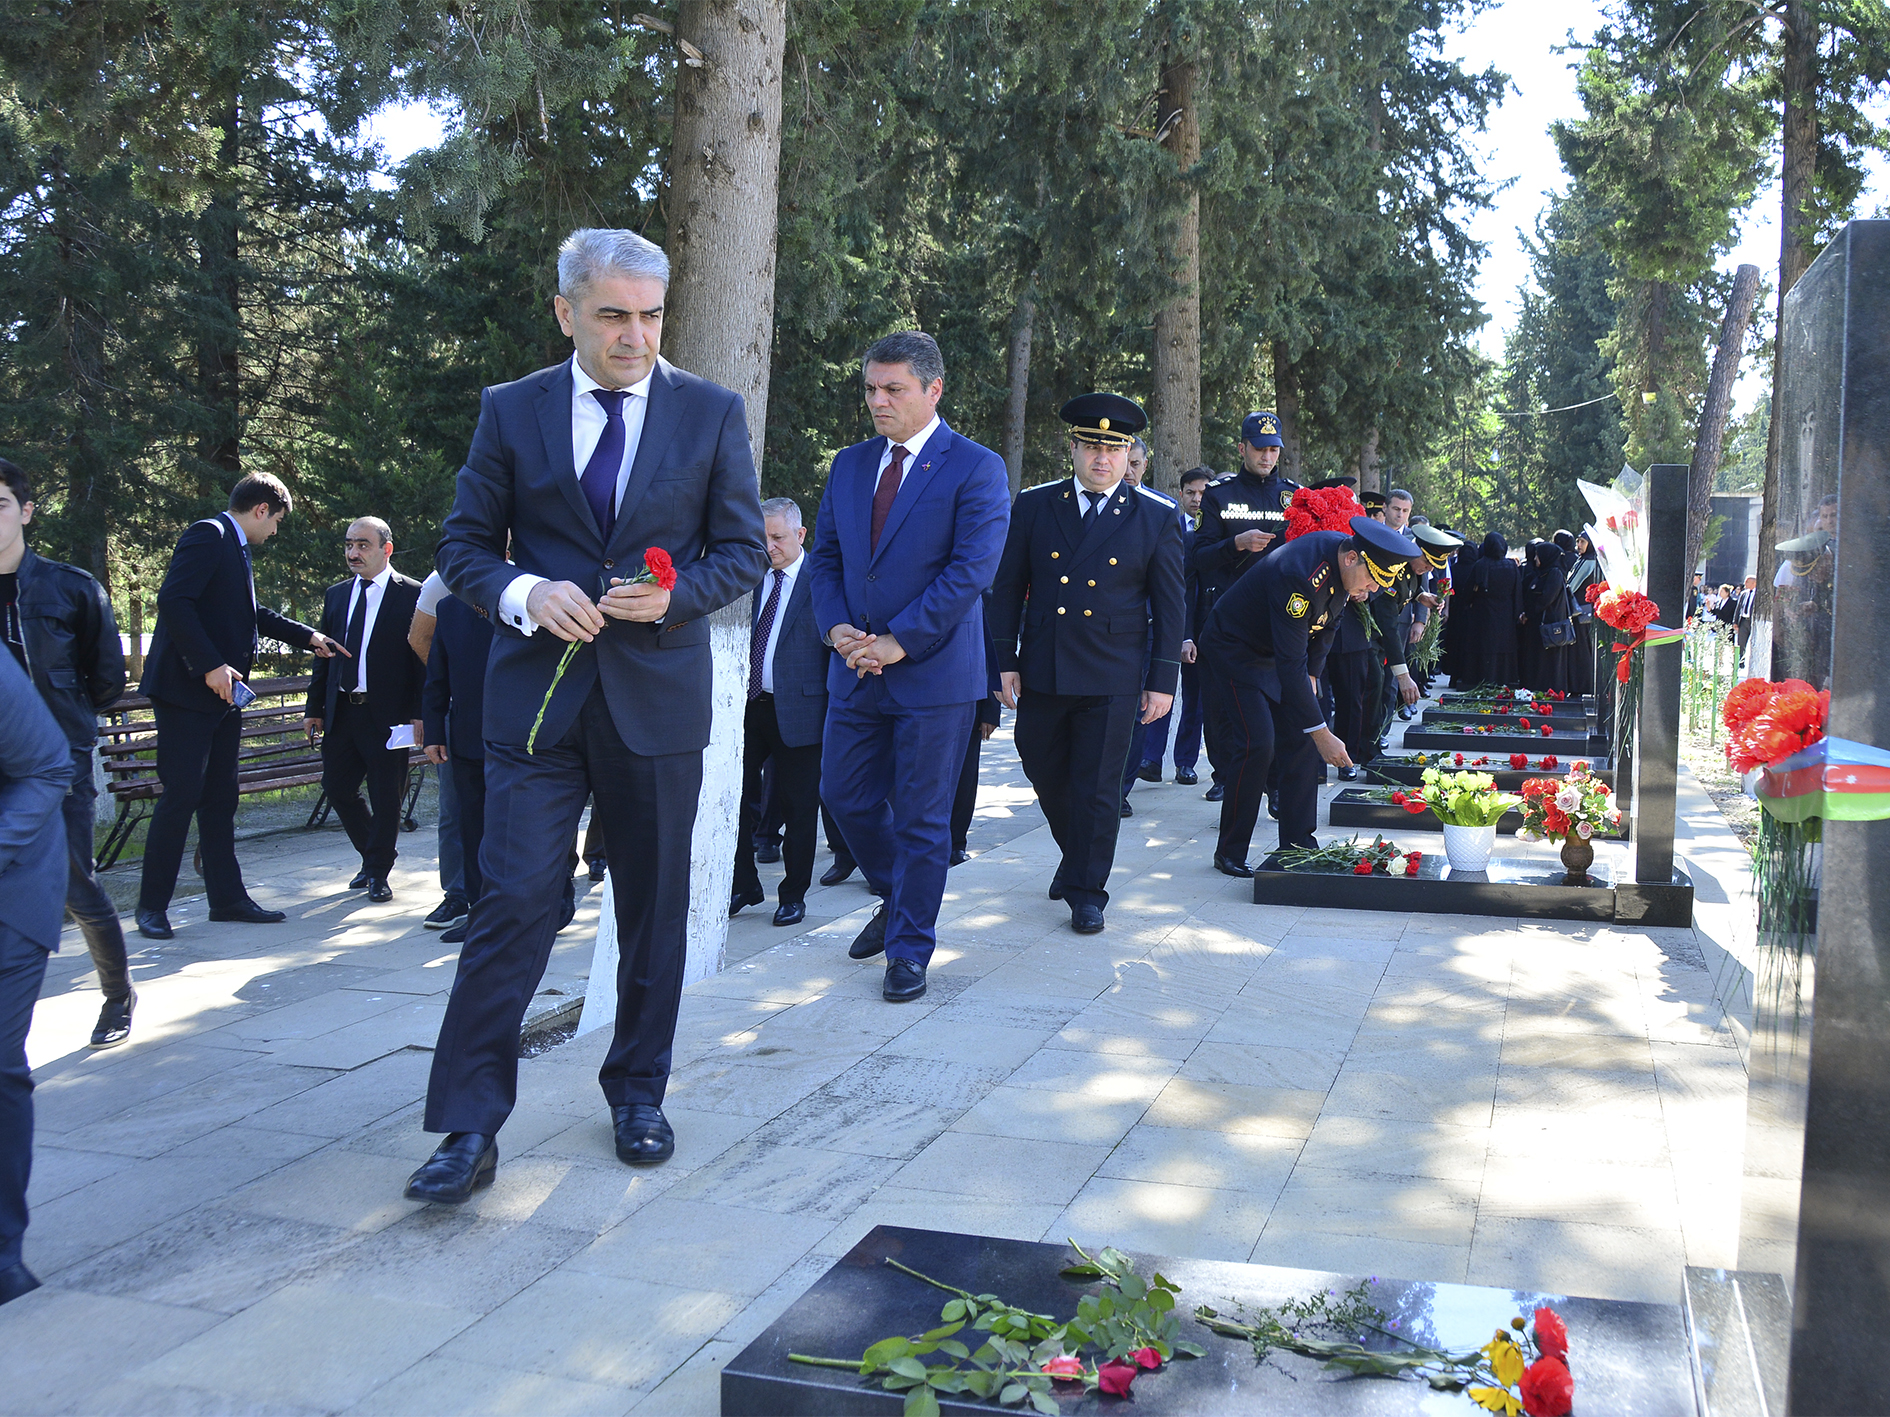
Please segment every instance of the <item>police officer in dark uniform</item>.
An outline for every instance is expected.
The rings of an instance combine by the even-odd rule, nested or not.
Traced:
[[[1247,855],[1272,759],[1281,758],[1279,840],[1282,847],[1314,847],[1320,760],[1344,769],[1352,764],[1342,741],[1329,730],[1317,703],[1315,684],[1351,604],[1394,581],[1405,561],[1419,553],[1416,542],[1367,517],[1352,518],[1351,533],[1312,531],[1265,558],[1220,596],[1199,644],[1210,715],[1216,718],[1227,757],[1227,787],[1214,863],[1226,875],[1251,876]]]
[[[1007,539],[988,603],[1004,705],[1017,709],[1015,733],[1019,755],[1063,856],[1049,893],[1068,902],[1075,931],[1100,932],[1120,820],[1122,778],[1134,727],[1169,712],[1179,676],[1179,647],[1184,636],[1183,539],[1173,500],[1124,482],[1128,449],[1148,420],[1138,405],[1117,395],[1094,393],[1066,402],[1059,414],[1071,427],[1074,478],[1027,489],[1014,502]]]
[[[1276,471],[1283,444],[1278,418],[1270,411],[1254,411],[1242,421],[1241,470],[1212,482],[1204,495],[1188,567],[1196,575],[1204,617],[1220,593],[1284,540],[1285,511],[1299,485]],[[1210,800],[1222,800],[1225,784],[1211,714],[1204,717],[1204,737],[1217,780],[1205,795]]]

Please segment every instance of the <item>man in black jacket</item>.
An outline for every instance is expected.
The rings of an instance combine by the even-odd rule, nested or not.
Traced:
[[[361,517],[349,525],[343,548],[352,577],[327,589],[323,615],[323,633],[342,642],[348,656],[334,665],[319,661],[311,681],[304,726],[311,738],[322,735],[323,788],[362,861],[350,889],[365,888],[372,903],[388,901],[409,752],[421,730],[421,694],[426,671],[407,643],[407,632],[419,595],[420,583],[393,570],[390,561],[394,548],[390,527],[378,517]],[[365,779],[369,801],[359,792]]]
[[[71,747],[73,778],[62,809],[69,862],[65,906],[84,936],[105,998],[90,1042],[93,1047],[113,1046],[128,1037],[135,999],[118,912],[97,881],[93,857],[96,791],[93,768],[97,715],[122,696],[126,680],[124,658],[109,600],[93,576],[74,565],[39,558],[25,544],[24,529],[33,516],[33,494],[26,475],[9,461],[0,458],[0,610],[8,648],[30,677]]]
[[[448,923],[439,940],[444,944],[463,943],[470,924],[470,906],[478,900],[484,886],[478,859],[484,835],[486,793],[483,733],[483,695],[493,633],[488,617],[449,593],[435,604],[436,626],[431,634],[423,701],[425,753],[429,760],[451,774],[457,796],[465,898],[469,910]],[[572,891],[568,875],[565,890]]]
[[[276,532],[293,504],[285,484],[267,473],[244,475],[232,490],[227,512],[190,525],[175,548],[157,597],[158,620],[139,690],[153,701],[157,730],[156,768],[163,790],[148,827],[137,916],[139,931],[148,938],[169,939],[174,934],[166,916],[192,817],[196,817],[210,920],[273,924],[286,918],[282,912],[263,909],[247,896],[233,844],[242,716],[236,690],[250,672],[260,634],[326,658],[342,648],[319,631],[256,603],[251,551]]]
[[[1147,426],[1142,409],[1126,398],[1097,392],[1069,401],[1059,414],[1072,428],[1073,479],[1029,488],[1017,498],[990,598],[1003,703],[1018,710],[1015,733],[1019,755],[1063,855],[1049,893],[1069,904],[1077,933],[1100,932],[1120,823],[1121,781],[1135,725],[1169,712],[1177,682],[1184,623],[1181,525],[1172,499],[1125,483],[1129,437]]]

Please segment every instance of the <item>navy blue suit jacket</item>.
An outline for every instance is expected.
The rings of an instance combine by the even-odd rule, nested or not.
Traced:
[[[226,663],[247,678],[251,670],[259,633],[297,648],[308,648],[315,630],[255,602],[253,583],[242,542],[228,512],[187,527],[175,548],[157,597],[158,617],[139,692],[180,707],[219,714],[229,707],[204,681],[204,674]]]
[[[495,634],[489,665],[484,730],[488,742],[524,745],[567,644],[541,628],[529,636],[500,620],[499,605],[504,590],[521,571],[576,584],[596,601],[614,577],[628,579],[641,571],[646,547],[670,554],[679,577],[661,624],[609,620],[597,639],[576,652],[543,719],[540,741],[560,742],[600,677],[616,728],[629,750],[645,757],[702,750],[710,738],[711,692],[708,615],[751,591],[768,563],[743,401],[738,394],[658,360],[639,444],[606,545],[577,480],[571,436],[572,374],[569,360],[514,382],[484,389],[477,428],[437,553],[437,566],[452,593],[486,613]]]
[[[836,657],[814,622],[811,567],[804,559],[785,604],[777,612],[781,622],[772,662],[772,682],[777,725],[784,743],[790,747],[804,747],[821,743],[828,701],[827,678],[829,663]],[[773,572],[768,573],[756,588],[751,605],[751,633],[765,604]]]
[[[998,454],[958,434],[942,421],[906,469],[876,550],[871,547],[871,509],[886,438],[877,437],[845,449],[835,457],[819,508],[810,566],[816,621],[823,638],[839,623],[896,637],[907,656],[882,671],[887,691],[896,702],[912,708],[976,701],[988,692],[981,594],[991,585],[1004,544],[1009,517],[1008,476]],[[835,654],[827,672],[830,696],[849,700],[861,680]]]
[[[0,735],[0,922],[46,950],[56,950],[63,922],[67,872],[67,842],[59,815],[74,773],[72,749],[31,681],[12,654],[0,648],[0,715],[8,726]]]
[[[483,717],[484,685],[494,632],[485,616],[450,594],[438,603],[436,626],[428,660],[423,696],[423,715],[426,743],[445,743],[452,758],[483,759]]]

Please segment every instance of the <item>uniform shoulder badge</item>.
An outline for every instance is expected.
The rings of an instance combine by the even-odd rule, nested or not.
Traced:
[[[1315,589],[1324,585],[1329,573],[1329,563],[1323,561],[1313,572],[1309,578],[1309,582]]]
[[[1310,604],[1306,596],[1295,591],[1288,599],[1285,608],[1289,616],[1296,619],[1303,619],[1309,612]]]
[[[1236,474],[1232,473],[1223,473],[1210,480],[1209,487],[1219,486],[1235,479]]]
[[[1155,501],[1159,504],[1172,509],[1178,508],[1179,504],[1176,500],[1158,491],[1145,486],[1138,485],[1136,489],[1141,495]]]

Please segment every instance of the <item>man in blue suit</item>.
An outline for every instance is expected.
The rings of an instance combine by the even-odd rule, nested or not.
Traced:
[[[849,949],[853,959],[887,955],[883,997],[897,1003],[923,995],[951,848],[950,813],[977,701],[988,693],[982,602],[1002,552],[1009,518],[1008,478],[1000,456],[952,431],[936,414],[945,372],[936,340],[921,331],[886,336],[867,349],[862,362],[865,398],[879,436],[838,453],[822,497],[810,567],[817,623],[838,654],[829,672],[821,793],[869,881],[887,883],[891,893]]]
[[[484,888],[477,862],[484,835],[486,791],[484,766],[483,717],[484,688],[493,635],[488,617],[449,593],[436,602],[436,624],[430,641],[422,703],[426,757],[450,775],[456,790],[464,887],[468,911],[452,920],[440,936],[441,944],[463,944],[470,921],[470,905],[478,900]]]
[[[662,251],[631,231],[577,230],[560,247],[555,311],[575,358],[482,393],[480,418],[436,555],[450,591],[487,616],[494,629],[484,702],[486,817],[478,870],[482,881],[432,1064],[424,1128],[448,1137],[408,1183],[409,1198],[458,1204],[495,1175],[497,1132],[516,1103],[519,1025],[547,962],[570,870],[569,850],[587,797],[593,799],[612,872],[621,952],[614,1037],[599,1073],[621,1161],[652,1165],[674,1154],[675,1136],[663,1112],[686,948],[692,832],[712,714],[708,615],[747,594],[767,566],[756,478],[742,398],[659,358],[670,264]],[[674,561],[674,586],[636,581],[651,549]]]
[[[816,849],[821,749],[827,706],[827,673],[833,655],[816,626],[800,509],[791,498],[774,498],[762,504],[771,569],[754,594],[751,616],[750,653],[744,728],[744,778],[730,914],[766,900],[756,867],[756,823],[763,803],[762,768],[772,763],[772,798],[782,813],[784,873],[772,922],[778,927],[802,923]]]

